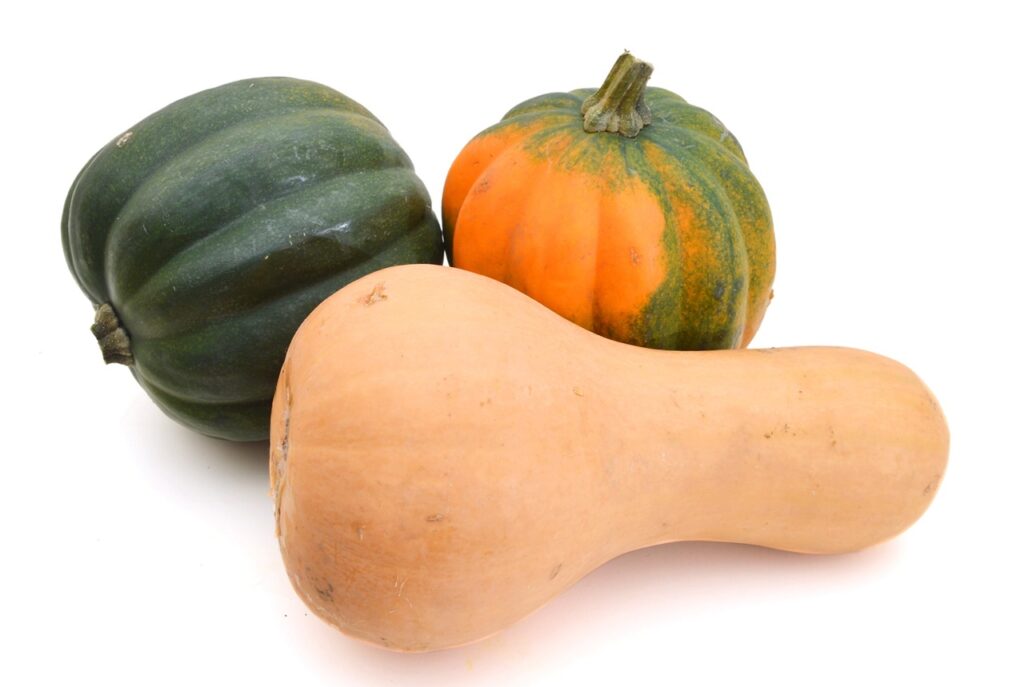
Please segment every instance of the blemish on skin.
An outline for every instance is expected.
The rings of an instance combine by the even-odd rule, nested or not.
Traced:
[[[333,586],[329,581],[325,587],[315,586],[315,590],[320,597],[327,601],[333,601]]]
[[[585,396],[581,388],[577,386],[574,386],[572,390],[575,395],[581,397]]]
[[[445,516],[443,513],[436,513],[426,517],[425,520],[428,522],[434,523],[439,522],[444,520]]]
[[[371,306],[380,301],[387,300],[388,296],[384,292],[385,285],[383,282],[376,284],[370,293],[360,298],[359,302],[367,306]]]
[[[282,537],[280,522],[281,516],[281,504],[288,462],[290,445],[290,414],[292,401],[291,396],[290,384],[286,381],[284,388],[282,418],[282,433],[281,438],[272,455],[272,476],[271,489],[274,500],[275,526],[275,536]]]
[[[636,249],[631,246],[629,250],[630,258],[632,264],[637,265],[640,263],[640,256]]]
[[[128,131],[123,134],[116,140],[115,144],[117,148],[123,148],[130,142],[134,135],[134,131]]]
[[[365,527],[361,526],[357,526],[355,530],[357,538],[358,538],[360,542],[364,540],[365,532]]]
[[[278,465],[279,477],[287,464],[290,445],[290,419],[291,401],[290,384],[286,383],[284,387],[284,405],[282,413],[282,435],[279,444],[279,452],[280,460]]]
[[[561,562],[553,567],[549,575],[549,580],[552,580],[556,578],[560,572],[562,567]]]

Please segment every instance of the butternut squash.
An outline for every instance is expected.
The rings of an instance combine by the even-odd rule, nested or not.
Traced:
[[[280,547],[292,584],[312,610],[348,634],[395,650],[421,651],[462,645],[495,633],[537,608],[601,564],[632,549],[678,540],[741,542],[806,553],[849,552],[892,538],[913,523],[929,505],[943,476],[948,452],[948,429],[934,396],[908,368],[875,354],[839,347],[681,352],[645,349],[605,339],[563,319],[507,285],[458,269],[420,265],[389,268],[361,278],[326,300],[302,324],[291,344],[277,387],[271,418],[271,479]]]

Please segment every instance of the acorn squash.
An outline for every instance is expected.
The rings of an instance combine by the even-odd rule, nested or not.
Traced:
[[[759,327],[769,301],[775,268],[775,244],[769,204],[736,138],[715,116],[665,89],[646,86],[653,68],[627,53],[620,57],[601,88],[541,95],[515,106],[501,121],[472,139],[453,162],[445,185],[442,208],[446,247],[451,264],[507,283],[578,324],[608,338],[648,347],[683,350],[746,347]]]
[[[81,171],[66,198],[61,236],[69,269],[96,308],[95,332],[107,361],[127,364],[142,387],[168,415],[203,433],[232,440],[253,440],[267,437],[271,398],[288,343],[300,323],[324,298],[354,279],[380,268],[403,263],[441,263],[443,255],[441,233],[426,191],[408,157],[370,111],[344,95],[319,84],[287,78],[259,78],[227,84],[177,101],[127,130],[101,149]]]

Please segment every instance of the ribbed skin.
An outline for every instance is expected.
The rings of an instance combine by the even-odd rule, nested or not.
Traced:
[[[454,161],[444,190],[443,215],[446,248],[452,264],[508,283],[580,325],[612,339],[648,347],[687,350],[745,347],[757,330],[770,297],[775,265],[775,247],[770,211],[764,193],[749,168],[739,143],[717,118],[666,90],[648,87],[644,95],[653,119],[634,139],[608,132],[586,133],[580,107],[595,89],[543,95],[516,106],[499,123],[476,136]]]
[[[270,403],[290,337],[309,312],[330,294],[360,276],[393,264],[442,262],[441,233],[427,193],[407,156],[375,117],[356,102],[320,84],[284,78],[263,78],[232,83],[187,97],[150,116],[109,143],[82,169],[66,200],[61,234],[68,266],[93,304],[111,303],[130,339],[136,379],[168,415],[204,433],[233,440],[253,440],[267,437]]]

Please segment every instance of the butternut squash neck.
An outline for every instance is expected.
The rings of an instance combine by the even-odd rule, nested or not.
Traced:
[[[610,535],[608,556],[667,541],[704,540],[740,542],[806,553],[833,553],[857,550],[895,536],[915,521],[929,504],[943,475],[949,437],[935,399],[911,371],[896,362],[867,352],[838,348],[795,348],[754,351],[738,355],[727,350],[682,355],[638,349],[598,346],[588,364],[597,368],[573,389],[581,414],[581,433],[605,472],[606,499],[617,522],[602,526]],[[617,366],[623,374],[610,373],[609,366]]]

